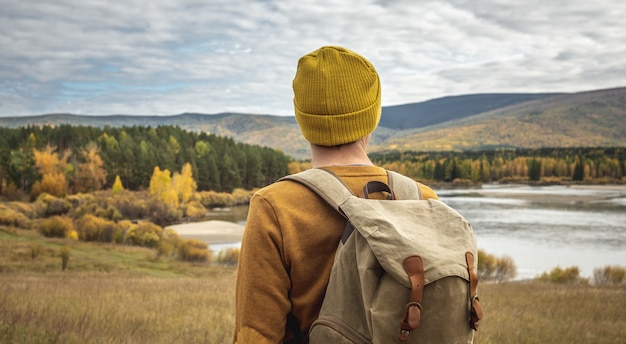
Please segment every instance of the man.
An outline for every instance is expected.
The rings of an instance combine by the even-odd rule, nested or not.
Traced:
[[[324,296],[336,250],[345,226],[345,219],[324,201],[306,187],[294,181],[280,181],[258,191],[251,200],[239,261],[237,280],[234,343],[280,343],[296,342],[292,322],[305,337],[313,321],[317,318]],[[323,47],[300,58],[293,83],[295,115],[302,133],[311,145],[313,167],[323,167],[335,172],[357,196],[368,181],[376,180],[387,182],[386,170],[373,165],[365,152],[371,134],[377,126],[381,115],[381,91],[379,77],[373,65],[360,55],[341,47]],[[423,198],[438,198],[433,190],[419,183]]]

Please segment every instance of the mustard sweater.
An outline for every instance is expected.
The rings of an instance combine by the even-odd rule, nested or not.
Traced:
[[[307,333],[312,323],[317,317],[323,300],[335,253],[345,225],[346,220],[324,201],[306,187],[294,181],[282,181],[268,186],[258,191],[251,200],[240,252],[237,275],[234,343],[287,343],[293,336],[290,330],[286,329],[286,316],[291,311],[297,318],[303,333]],[[386,170],[372,166],[332,166],[328,168],[340,177],[357,195],[361,194],[362,187],[369,181],[376,180],[387,182]],[[437,198],[436,193],[429,187],[419,183],[423,198]]]

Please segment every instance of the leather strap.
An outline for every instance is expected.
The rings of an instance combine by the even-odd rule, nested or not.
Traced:
[[[395,200],[395,195],[389,185],[379,181],[371,181],[366,183],[362,190],[363,194],[363,198],[369,199],[369,194],[376,192],[387,192],[387,200]]]
[[[421,316],[422,306],[421,304],[423,296],[424,280],[424,271],[422,259],[420,256],[410,256],[404,260],[403,265],[405,270],[409,276],[411,284],[411,290],[408,304],[407,302],[404,319],[401,321],[398,339],[402,342],[406,342],[410,340],[411,333],[419,326]]]
[[[341,241],[342,244],[345,244],[350,237],[354,231],[354,226],[348,221],[347,221],[342,234]]]
[[[470,304],[471,306],[469,323],[472,329],[477,331],[479,326],[478,322],[483,316],[483,312],[477,295],[477,291],[478,277],[476,269],[474,265],[474,255],[470,252],[466,252],[466,262],[468,267],[470,290]]]

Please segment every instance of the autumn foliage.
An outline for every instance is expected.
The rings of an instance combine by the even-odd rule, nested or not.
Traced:
[[[236,188],[252,189],[266,185],[288,173],[287,166],[292,159],[283,153],[270,148],[238,143],[231,139],[205,133],[190,132],[174,126],[164,126],[156,128],[139,126],[116,128],[99,128],[67,125],[53,126],[44,125],[13,129],[0,127],[0,197],[9,200],[21,200],[29,195],[33,199],[43,192],[59,197],[72,193],[83,193],[112,188],[114,193],[124,189],[135,191],[146,190],[155,167],[172,172],[170,179],[180,203],[186,203],[194,190],[228,192]],[[194,176],[193,181],[189,179],[190,174]],[[179,171],[179,178],[174,171]]]

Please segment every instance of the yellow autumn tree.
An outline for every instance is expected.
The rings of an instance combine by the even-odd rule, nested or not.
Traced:
[[[160,199],[168,206],[173,209],[178,208],[179,204],[179,201],[178,196],[175,190],[173,189],[169,189],[160,195]]]
[[[153,171],[149,186],[149,193],[156,196],[160,198],[165,192],[169,190],[171,182],[171,175],[170,171],[166,169],[162,171],[160,169],[157,165]]]
[[[119,176],[120,175],[116,175],[116,177],[112,187],[112,193],[115,194],[121,193],[124,189],[123,185]]]
[[[101,190],[106,181],[106,172],[104,168],[104,163],[99,154],[99,148],[95,142],[89,142],[85,147],[82,153],[83,162],[79,163],[74,173],[74,192],[91,192]]]
[[[186,163],[182,168],[180,173],[175,173],[172,179],[172,189],[177,193],[178,197],[181,202],[186,203],[191,197],[193,193],[197,188],[197,184],[193,178],[192,168],[190,163]]]
[[[35,182],[32,188],[32,193],[33,197],[37,197],[40,193],[48,193],[57,197],[63,197],[67,192],[68,187],[65,173],[69,167],[67,161],[69,157],[69,153],[67,152],[60,157],[56,152],[56,148],[49,145],[42,150],[33,149],[35,165],[41,177],[40,181]]]
[[[171,208],[177,208],[179,203],[178,200],[178,195],[176,191],[172,186],[172,180],[170,171],[166,169],[161,171],[158,166],[154,168],[153,174],[150,181],[149,189],[149,193],[162,201]]]
[[[150,181],[149,188],[150,194],[157,197],[170,207],[177,208],[180,202],[186,203],[197,189],[197,184],[193,178],[192,168],[190,163],[186,163],[182,168],[180,173],[174,173],[172,178],[170,172],[168,169],[161,171],[159,167],[155,167]]]

